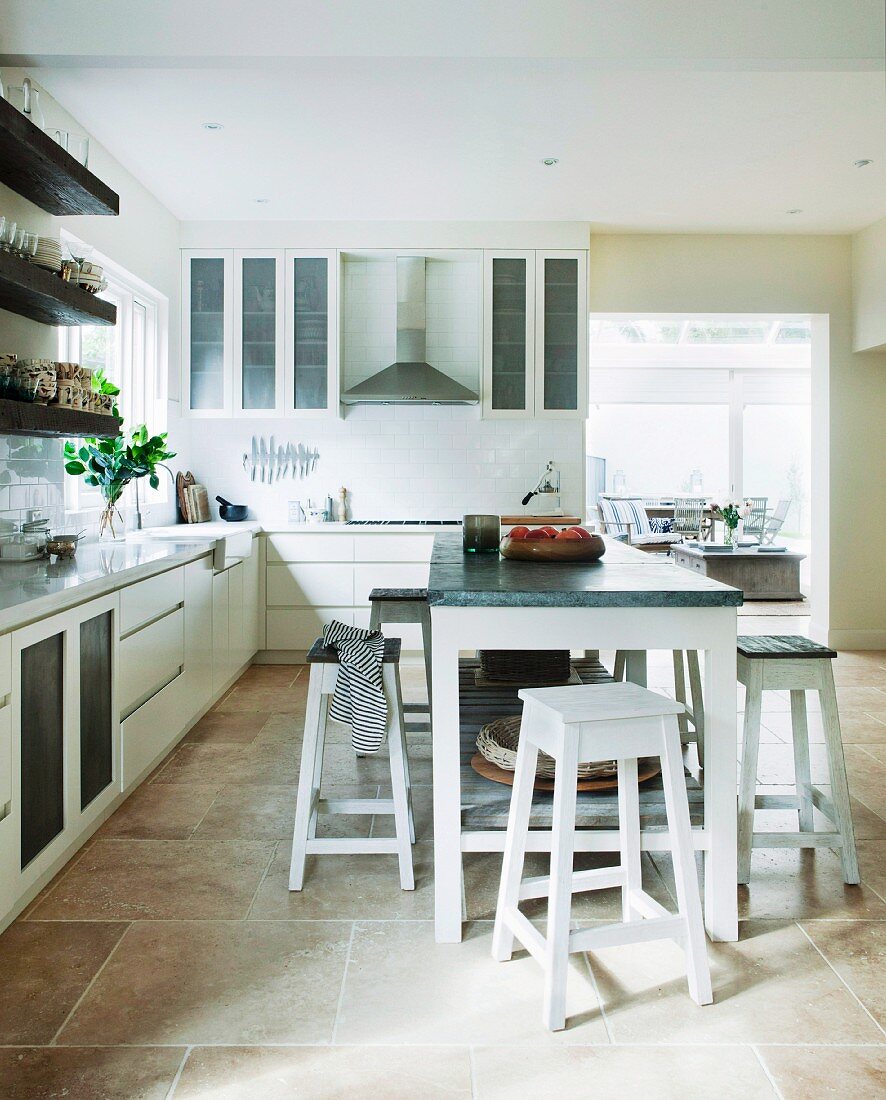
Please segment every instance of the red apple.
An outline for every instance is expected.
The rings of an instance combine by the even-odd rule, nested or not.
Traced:
[[[533,529],[528,531],[524,538],[527,540],[532,540],[547,539],[550,537],[547,532],[541,529]]]
[[[569,528],[569,531],[574,532],[581,538],[590,538],[591,534],[587,530],[582,527],[575,526]]]
[[[522,526],[516,526],[511,529],[508,537],[514,539],[523,539],[529,534],[529,528],[521,525]]]
[[[557,537],[558,529],[552,526],[548,525],[541,528],[549,537],[553,538]]]
[[[558,534],[557,538],[567,540],[581,540],[584,536],[580,535],[577,530],[572,528],[563,530]]]

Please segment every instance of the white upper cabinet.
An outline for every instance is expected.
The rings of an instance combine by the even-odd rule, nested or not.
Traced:
[[[193,417],[229,417],[232,409],[233,286],[233,251],[194,250],[183,253],[182,284],[183,302],[182,306],[183,402]]]
[[[286,308],[285,321],[286,363],[284,391],[284,411],[286,416],[305,417],[335,417],[340,416],[338,352],[338,256],[335,250],[322,251],[286,250]]]
[[[283,395],[284,328],[284,254],[281,250],[276,252],[258,251],[236,251],[234,266],[234,342],[233,375],[234,407],[236,416],[269,416],[282,411]]]
[[[587,254],[583,251],[487,251],[484,256],[484,365],[483,414],[485,418],[521,418],[532,417],[581,419],[586,416],[587,368]]]

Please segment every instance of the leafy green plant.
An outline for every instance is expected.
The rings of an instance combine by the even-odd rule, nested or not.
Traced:
[[[116,397],[121,393],[120,388],[113,383],[107,378],[103,369],[99,367],[93,371],[91,383],[92,389],[95,392]],[[120,415],[118,406],[115,400],[112,409],[112,415],[116,417]]]
[[[65,471],[71,476],[83,476],[86,484],[99,489],[106,503],[100,519],[100,535],[108,531],[115,536],[114,522],[121,518],[116,505],[127,485],[138,478],[147,477],[152,488],[156,489],[160,483],[156,467],[176,455],[167,449],[167,433],[149,435],[147,426],[143,424],[131,430],[128,440],[124,434],[108,439],[85,438],[79,447],[70,441],[64,444]]]

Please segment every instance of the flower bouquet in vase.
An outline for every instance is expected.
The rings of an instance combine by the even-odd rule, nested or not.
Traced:
[[[714,502],[711,503],[711,510],[714,519],[723,520],[725,531],[724,541],[727,546],[734,547],[736,543],[737,533],[744,520],[751,513],[752,505],[749,500],[742,501],[728,501],[722,505]]]

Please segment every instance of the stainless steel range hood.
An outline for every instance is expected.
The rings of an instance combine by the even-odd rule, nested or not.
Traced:
[[[397,287],[396,362],[343,392],[341,399],[344,404],[477,404],[480,396],[426,362],[426,312],[425,257],[397,257]]]

